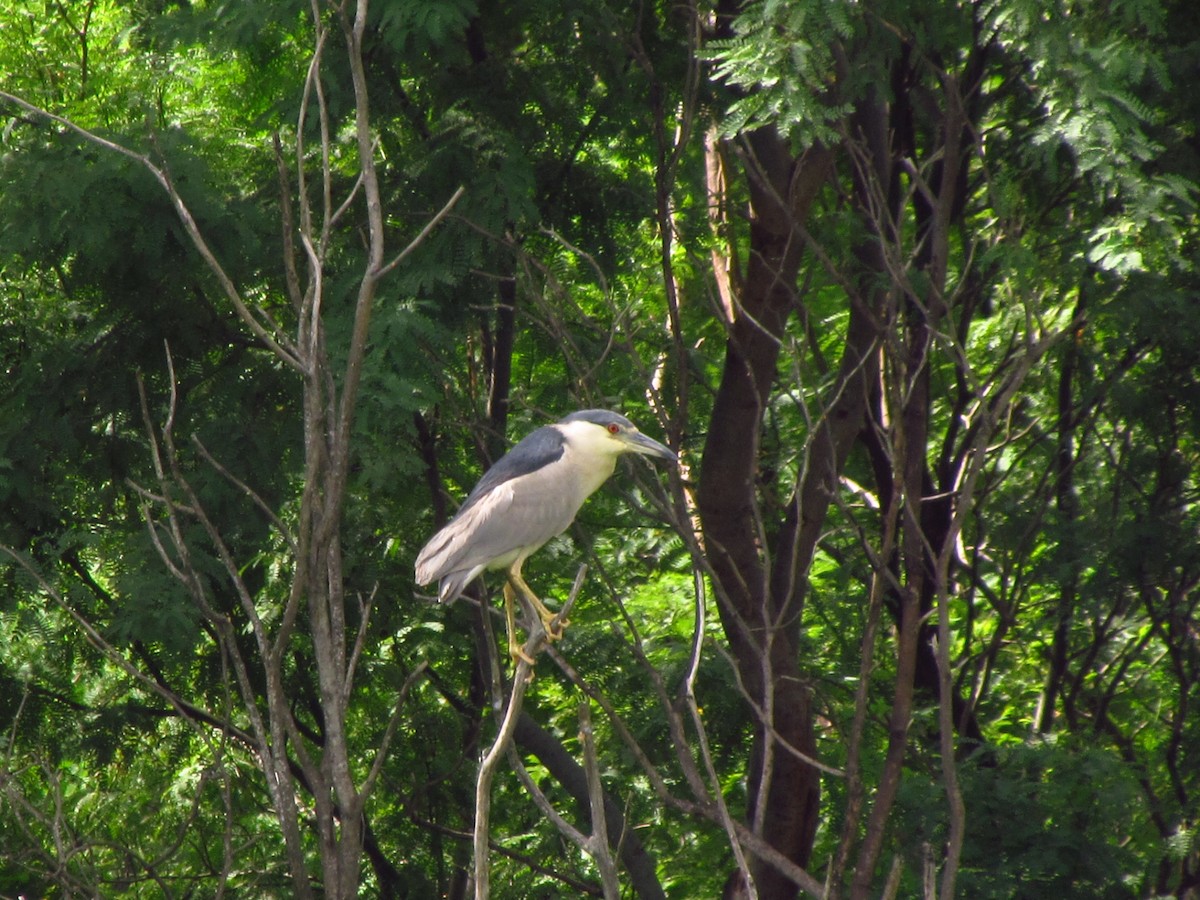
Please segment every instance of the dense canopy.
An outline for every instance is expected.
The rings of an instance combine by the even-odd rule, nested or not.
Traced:
[[[1114,2],[822,0],[684,2],[413,0],[24,0],[0,4],[0,872],[0,896],[655,897],[1188,897],[1200,892],[1200,136],[1200,5],[1188,0]],[[528,561],[523,574],[541,598],[571,607],[564,639],[538,649],[535,679],[509,664],[497,578],[443,607],[412,583],[416,553],[511,442],[579,408],[617,409],[681,455],[677,470],[624,461],[567,532]]]

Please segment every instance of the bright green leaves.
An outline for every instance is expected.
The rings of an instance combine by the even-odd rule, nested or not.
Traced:
[[[751,2],[697,61],[679,5],[375,1],[366,40],[372,123],[389,249],[397,252],[462,183],[468,190],[450,219],[387,279],[376,298],[356,417],[343,534],[347,618],[376,597],[349,715],[355,772],[365,772],[407,672],[427,661],[432,679],[409,699],[368,814],[382,857],[408,884],[443,892],[465,854],[446,836],[471,822],[470,778],[491,707],[478,667],[477,608],[433,606],[415,594],[410,559],[433,528],[435,499],[462,499],[492,449],[579,404],[614,405],[659,438],[658,410],[676,426],[693,490],[727,346],[711,254],[728,254],[734,287],[751,257],[743,144],[731,140],[721,203],[704,177],[706,114],[721,114],[724,135],[775,127],[798,149],[820,139],[838,156],[797,239],[822,251],[802,266],[756,446],[763,547],[773,545],[837,374],[855,291],[888,291],[903,318],[939,296],[953,305],[931,341],[930,459],[985,417],[975,393],[1010,372],[1029,322],[1070,332],[1030,375],[996,435],[954,566],[950,619],[955,688],[971,702],[995,766],[960,765],[969,819],[960,894],[1008,897],[1021,890],[1148,893],[1143,873],[1195,853],[1194,830],[1173,798],[1200,792],[1187,763],[1198,745],[1192,657],[1200,327],[1195,304],[1195,92],[1186,91],[1195,12],[1144,0],[1091,8],[1040,4]],[[187,727],[91,648],[40,585],[7,572],[0,629],[0,740],[11,767],[1,803],[63,804],[63,825],[95,841],[70,874],[122,877],[126,863],[98,839],[130,848],[199,895],[216,892],[227,826],[240,854],[226,890],[278,894],[280,839],[261,776],[234,734],[248,719],[212,634],[153,546],[134,486],[157,489],[136,386],[140,374],[157,429],[169,410],[164,342],[179,376],[175,432],[184,471],[230,544],[262,620],[276,628],[295,574],[288,546],[241,489],[205,464],[191,436],[295,531],[304,469],[299,382],[254,345],[205,275],[159,190],[135,168],[6,109],[0,170],[0,538],[26,548],[122,654],[234,728]],[[11,5],[0,16],[0,64],[6,84],[164,161],[243,296],[293,330],[281,256],[279,182],[270,136],[291,152],[312,39],[307,1],[170,4],[163,10],[100,1]],[[671,735],[652,675],[673,699],[690,659],[696,587],[684,539],[656,521],[664,471],[632,459],[584,509],[573,533],[535,555],[524,574],[551,599],[563,598],[582,560],[592,568],[560,652],[609,699],[673,795],[692,799]],[[819,758],[845,766],[861,669],[881,487],[860,441],[809,569],[796,655],[812,701]],[[670,807],[606,718],[597,714],[605,783],[659,863],[661,884],[678,896],[713,896],[733,864],[721,827]],[[753,723],[711,595],[696,690],[720,788],[736,817],[746,812]],[[902,797],[888,832],[913,894],[924,853],[946,840],[932,697],[919,691]],[[937,185],[950,83],[971,108],[960,211],[951,216],[944,284],[930,274],[924,188]],[[324,338],[335,361],[344,358],[363,251],[361,207],[350,203],[327,256]],[[851,106],[870,94],[888,114],[889,218],[859,215]],[[589,877],[512,780],[497,787],[495,839],[573,877]],[[355,186],[357,145],[346,126],[352,98],[333,12],[322,86],[330,114],[330,185],[335,207]],[[862,759],[868,780],[882,772],[897,668],[886,608],[870,655]],[[530,714],[573,754],[580,689],[546,660],[531,690]],[[324,726],[303,609],[283,688],[316,748]],[[185,534],[207,603],[236,616],[240,601],[204,534]],[[826,780],[815,865],[834,850],[847,799],[842,779]],[[1058,744],[1029,738],[1057,648],[1068,660],[1049,722]],[[505,434],[489,431],[498,361],[512,363]],[[38,824],[20,842],[4,829],[0,859],[53,846]],[[891,269],[862,273],[858,254],[887,240]],[[514,861],[511,888],[562,886]],[[315,103],[303,134],[310,168],[322,159]],[[49,891],[0,867],[0,893]],[[511,347],[502,338],[507,302],[515,302]],[[79,27],[89,15],[86,76]],[[957,497],[954,479],[930,491]]]
[[[1122,274],[1180,261],[1179,246],[1185,219],[1196,206],[1195,187],[1173,176],[1160,162],[1166,149],[1157,137],[1165,124],[1162,109],[1147,102],[1148,97],[1171,92],[1171,78],[1161,42],[1162,10],[1155,4],[1138,3],[1122,6],[1122,16],[1115,19],[1082,18],[1078,15],[1044,14],[1041,4],[1000,4],[989,15],[1001,52],[1024,70],[1030,98],[1036,105],[1027,147],[1037,166],[1060,167],[1062,148],[1070,152],[1071,176],[1084,180],[1100,202],[1083,219],[1090,227],[1084,252],[1088,261],[1102,270]]]
[[[833,48],[860,30],[861,9],[853,4],[838,2],[785,2],[770,0],[748,5],[733,22],[734,36],[708,42],[708,57],[714,61],[713,77],[735,89],[736,98],[730,105],[721,127],[726,137],[767,124],[794,134],[803,146],[815,140],[830,142],[837,140],[833,126],[849,109],[839,104]]]

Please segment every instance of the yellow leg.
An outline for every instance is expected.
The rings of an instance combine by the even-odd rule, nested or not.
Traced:
[[[509,572],[509,584],[515,585],[532,607],[541,620],[548,639],[554,641],[561,639],[563,635],[563,629],[569,622],[557,618],[558,614],[551,610],[536,596],[523,579],[518,565]]]
[[[529,657],[524,651],[516,636],[516,630],[514,608],[514,590],[511,582],[506,580],[503,591],[505,602],[505,612],[509,653],[515,667],[518,660],[523,660],[531,665],[535,664],[535,660]]]

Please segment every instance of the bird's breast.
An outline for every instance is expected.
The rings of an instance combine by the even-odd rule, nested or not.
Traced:
[[[616,456],[607,454],[584,454],[568,446],[564,459],[564,464],[570,473],[571,477],[568,489],[577,511],[584,501],[604,484],[615,470]]]

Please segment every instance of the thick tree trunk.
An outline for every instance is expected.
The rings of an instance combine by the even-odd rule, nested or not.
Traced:
[[[789,315],[800,306],[795,290],[804,245],[799,228],[828,172],[829,153],[819,148],[796,160],[782,138],[771,129],[749,135],[744,148],[751,195],[750,247],[745,278],[733,291],[733,321],[729,323],[725,363],[704,450],[697,500],[710,560],[716,575],[721,619],[757,718],[749,774],[749,824],[796,864],[807,864],[817,823],[819,784],[817,772],[791,750],[812,756],[815,750],[809,699],[802,682],[797,650],[802,610],[804,577],[830,495],[801,517],[795,502],[785,522],[764,522],[757,492],[759,434],[774,383],[781,342]],[[792,898],[797,886],[761,860],[751,866],[759,898]],[[821,426],[824,446],[816,452],[823,458],[799,493],[818,495],[817,479],[827,483],[839,464],[837,452],[826,460],[824,451],[842,443],[830,439],[831,417]],[[726,894],[736,895],[742,887],[734,878]],[[778,535],[767,547],[766,534]]]

